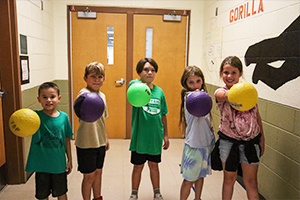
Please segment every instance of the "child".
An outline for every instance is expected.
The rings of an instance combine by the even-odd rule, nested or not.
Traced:
[[[79,119],[79,126],[75,140],[75,142],[77,153],[78,165],[78,169],[83,175],[83,179],[81,188],[83,200],[90,200],[91,196],[91,191],[93,191],[94,200],[102,200],[101,191],[101,186],[102,170],[105,156],[106,152],[109,148],[109,144],[106,132],[105,123],[105,119],[108,115],[105,95],[101,92],[99,90],[103,83],[105,79],[105,68],[101,63],[97,62],[92,62],[86,66],[85,71],[84,79],[87,84],[86,88],[81,89],[78,96],[84,93],[93,92],[97,93],[103,100],[105,104],[105,108],[103,114],[100,119],[94,122],[85,122]]]
[[[167,106],[165,96],[162,89],[152,83],[158,70],[158,65],[152,58],[143,58],[138,63],[136,69],[137,72],[140,77],[140,80],[134,80],[129,83],[129,87],[133,84],[139,82],[145,83],[151,90],[151,99],[149,103],[142,107],[132,107],[132,130],[130,147],[131,155],[131,163],[134,165],[132,173],[132,193],[129,199],[134,200],[138,199],[138,191],[141,178],[141,175],[145,162],[148,161],[148,166],[150,170],[150,175],[154,193],[154,200],[164,200],[160,193],[159,176],[159,167],[158,165],[161,161],[162,146],[165,150],[169,148],[169,143],[167,127],[167,121],[166,114],[168,114]]]
[[[258,106],[256,105],[248,111],[239,111],[232,108],[228,101],[228,92],[231,87],[238,82],[243,73],[243,69],[242,64],[239,58],[235,56],[229,56],[222,61],[220,68],[220,75],[225,83],[225,87],[217,89],[215,92],[215,96],[221,115],[221,123],[219,127],[219,142],[218,140],[220,157],[224,174],[224,179],[223,183],[222,196],[223,199],[232,199],[234,184],[237,177],[237,169],[240,162],[243,173],[243,179],[246,189],[248,199],[259,199],[257,183],[257,174],[259,161],[259,157],[263,155],[265,143],[261,118],[258,110]]]
[[[186,200],[190,194],[190,190],[194,184],[195,186],[195,200],[200,200],[203,186],[204,178],[207,174],[211,174],[211,163],[210,154],[214,145],[215,141],[215,137],[211,127],[210,113],[202,117],[197,117],[190,114],[187,110],[185,104],[186,99],[189,94],[194,91],[202,91],[207,92],[204,76],[201,70],[196,66],[189,66],[184,69],[183,74],[181,78],[181,84],[183,88],[181,92],[180,124],[182,128],[183,132],[186,132],[185,138],[186,136],[183,152],[181,166],[181,172],[184,179],[181,186],[180,196],[180,200]]]
[[[39,129],[32,137],[30,149],[26,167],[26,171],[31,172],[36,172],[35,176],[36,184],[36,193],[35,197],[40,200],[47,199],[50,194],[60,200],[67,200],[67,174],[70,174],[72,169],[72,161],[70,141],[71,137],[73,134],[67,114],[56,109],[57,104],[60,102],[61,97],[59,88],[55,83],[45,82],[38,88],[38,101],[43,108],[43,110],[35,111],[40,117],[41,123]],[[68,160],[65,159],[67,155]]]

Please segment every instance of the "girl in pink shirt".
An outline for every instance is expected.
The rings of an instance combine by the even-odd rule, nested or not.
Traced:
[[[222,199],[232,199],[234,184],[237,177],[237,169],[240,162],[243,173],[243,179],[246,189],[248,199],[259,199],[257,180],[257,175],[259,159],[263,154],[265,144],[262,123],[257,104],[251,109],[247,111],[238,111],[231,107],[228,101],[228,92],[231,87],[238,82],[243,73],[243,69],[242,64],[239,58],[235,56],[229,56],[222,61],[220,68],[220,75],[225,83],[225,87],[217,89],[215,92],[215,96],[221,115],[221,122],[219,128],[219,140],[216,145],[219,149],[220,158],[222,163],[222,167],[224,174],[224,178],[222,192]]]

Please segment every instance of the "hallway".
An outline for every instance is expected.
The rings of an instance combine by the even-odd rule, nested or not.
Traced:
[[[102,193],[105,200],[126,200],[129,198],[131,190],[131,175],[132,165],[130,162],[130,153],[129,148],[130,140],[120,140],[110,139],[110,149],[107,153],[104,165],[102,185]],[[160,164],[161,190],[165,200],[174,200],[179,199],[180,188],[182,180],[179,164],[181,162],[181,158],[184,141],[183,139],[170,139],[170,147],[167,151],[163,151],[162,158],[162,163]],[[10,185],[0,192],[0,200],[6,200],[18,199],[27,200],[34,200],[35,188],[34,174],[26,184],[18,185]],[[212,171],[213,174],[205,178],[202,199],[205,200],[221,200],[222,178],[222,172],[216,171]],[[75,151],[74,141],[72,141],[73,163],[73,172],[68,176],[69,185],[68,200],[81,200],[81,185],[82,175],[77,170],[76,149]],[[139,200],[152,200],[153,196],[148,167],[145,165],[143,172],[139,193]],[[240,200],[247,199],[245,190],[236,181],[233,200]],[[188,200],[194,199],[193,190]],[[50,200],[55,199],[50,196]]]

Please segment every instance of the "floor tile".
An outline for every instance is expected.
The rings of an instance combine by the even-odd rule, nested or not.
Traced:
[[[106,155],[103,171],[102,184],[102,193],[104,197],[104,200],[126,200],[129,198],[131,191],[131,179],[132,165],[130,162],[130,153],[129,148],[130,140],[110,139],[110,149]],[[170,148],[162,153],[162,161],[159,166],[160,170],[160,176],[161,192],[165,200],[175,200],[179,199],[179,196],[182,179],[180,172],[180,165],[184,140],[185,139],[170,139]],[[0,192],[0,200],[6,200],[18,199],[27,200],[35,200],[35,185],[34,174],[25,184],[15,185],[9,185]],[[207,176],[204,181],[204,186],[202,196],[203,200],[221,200],[222,182],[223,176],[222,171],[213,171],[212,174]],[[81,200],[81,188],[82,174],[77,171],[76,149],[73,143],[72,147],[73,161],[73,168],[72,172],[68,177],[69,188],[68,197],[69,200]],[[148,166],[144,166],[139,192],[139,200],[153,200],[153,193]],[[239,183],[235,183],[235,191],[233,196],[233,200],[247,199],[245,190],[241,187]],[[194,200],[194,192],[192,189],[188,200]],[[50,200],[57,199],[51,197],[48,199]]]

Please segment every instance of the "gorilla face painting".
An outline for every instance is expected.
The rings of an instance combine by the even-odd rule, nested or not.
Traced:
[[[274,38],[266,39],[251,46],[247,50],[245,55],[245,59],[246,67],[253,63],[257,63],[256,64],[252,77],[253,83],[257,84],[259,80],[260,80],[270,87],[275,90],[282,86],[284,84],[300,76],[300,15],[291,23],[289,27],[284,30],[279,36]],[[269,64],[276,61],[283,61],[283,64],[278,68],[273,67]]]

